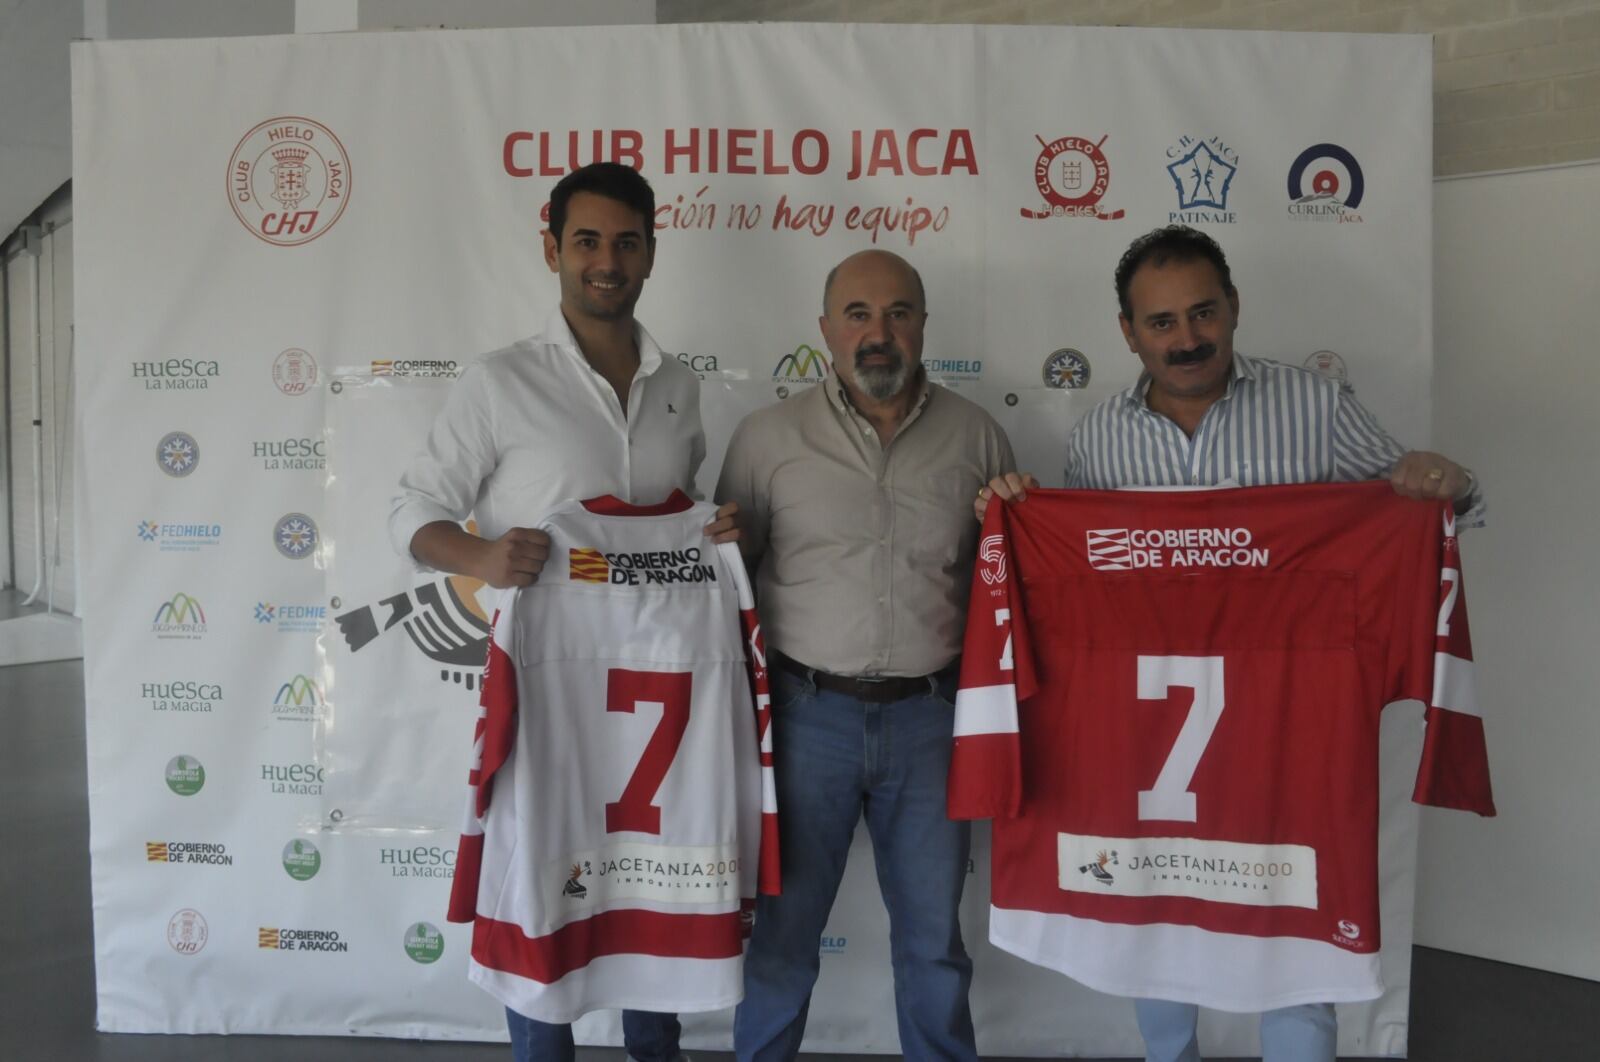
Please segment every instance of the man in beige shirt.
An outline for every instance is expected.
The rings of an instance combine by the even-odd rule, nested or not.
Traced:
[[[757,600],[771,657],[774,744],[783,853],[781,897],[761,897],[745,967],[746,995],[735,1018],[735,1050],[740,1062],[792,1059],[797,1054],[819,965],[820,939],[841,879],[854,828],[865,813],[890,922],[898,1024],[903,1055],[918,1059],[977,1059],[968,1000],[971,966],[961,939],[957,912],[968,862],[969,828],[946,818],[946,779],[952,735],[954,687],[978,528],[968,515],[979,486],[1016,467],[1005,432],[974,403],[927,381],[920,362],[926,313],[922,280],[908,262],[875,249],[846,258],[827,278],[821,327],[833,359],[833,373],[810,391],[746,417],[730,442],[716,497],[739,505],[746,558],[756,572]]]

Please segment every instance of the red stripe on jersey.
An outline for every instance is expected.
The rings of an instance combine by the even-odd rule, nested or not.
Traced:
[[[489,807],[494,775],[508,759],[515,744],[517,729],[517,680],[514,665],[505,651],[492,639],[480,699],[484,709],[483,730],[483,748],[479,772],[473,780],[478,789],[475,804],[476,814],[481,817]]]
[[[481,917],[475,920],[471,955],[481,966],[548,984],[607,955],[641,954],[672,958],[724,959],[739,956],[743,949],[740,911],[717,914],[675,914],[653,911],[624,909],[602,912],[539,937],[528,937],[517,924]]]
[[[476,907],[484,844],[484,835],[480,833],[473,835],[462,835],[459,840],[455,867],[446,918],[449,922],[462,923],[472,923],[476,916]]]
[[[1478,717],[1430,706],[1426,712],[1426,738],[1413,795],[1413,801],[1433,806],[1474,812],[1486,816],[1496,815],[1487,765],[1486,743],[1483,720]]]

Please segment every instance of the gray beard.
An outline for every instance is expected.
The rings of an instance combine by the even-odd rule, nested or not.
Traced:
[[[909,382],[911,374],[909,362],[903,355],[896,355],[891,365],[863,367],[858,363],[855,368],[856,382],[861,389],[876,401],[885,401],[901,393]]]

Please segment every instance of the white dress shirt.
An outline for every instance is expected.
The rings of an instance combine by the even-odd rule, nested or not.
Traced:
[[[640,324],[635,326],[641,364],[630,386],[626,415],[609,382],[587,362],[558,307],[541,334],[488,354],[469,367],[453,387],[423,446],[402,475],[388,523],[395,550],[409,557],[411,539],[419,528],[437,520],[461,521],[474,514],[479,536],[493,540],[512,527],[532,527],[561,502],[610,494],[636,505],[663,501],[674,488],[690,493],[706,450],[699,408],[699,382],[694,373],[660,348]]]

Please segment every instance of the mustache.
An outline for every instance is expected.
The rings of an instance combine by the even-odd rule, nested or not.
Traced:
[[[896,358],[901,358],[902,354],[894,342],[878,342],[865,344],[858,348],[854,356],[858,366],[863,358],[874,356],[886,355]]]
[[[1189,350],[1169,352],[1166,356],[1166,363],[1170,366],[1178,366],[1198,363],[1207,360],[1216,353],[1216,346],[1212,343],[1202,343]]]

